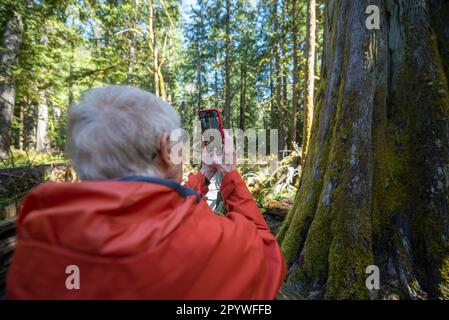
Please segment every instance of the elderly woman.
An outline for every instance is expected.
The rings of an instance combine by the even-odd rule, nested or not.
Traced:
[[[70,108],[68,114],[67,152],[77,173],[82,181],[77,183],[45,183],[30,192],[24,201],[18,220],[18,239],[17,246],[7,279],[7,297],[15,299],[274,299],[286,272],[286,266],[280,249],[244,182],[233,164],[204,166],[199,173],[190,175],[185,185],[181,187],[182,165],[171,163],[169,133],[179,127],[178,115],[172,107],[148,92],[136,88],[121,86],[111,86],[88,91],[80,103]],[[214,214],[206,203],[204,195],[207,191],[205,175],[213,175],[217,169],[223,174],[221,191],[229,212],[224,217]]]

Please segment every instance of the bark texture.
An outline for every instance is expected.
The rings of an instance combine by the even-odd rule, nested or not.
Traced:
[[[386,0],[330,1],[326,2],[323,60],[320,83],[315,102],[316,109],[309,149],[295,204],[289,213],[278,235],[290,268],[287,282],[304,296],[311,298],[377,298],[393,293],[405,298],[436,298],[441,280],[440,269],[445,257],[449,256],[449,98],[448,78],[449,74],[449,2],[440,0]],[[367,290],[365,267],[374,264],[380,268],[381,290]],[[368,5],[376,5],[380,8],[381,24],[380,30],[368,30],[365,24],[367,17],[365,11]]]
[[[1,70],[0,87],[0,159],[6,157],[9,149],[10,139],[10,131],[14,105],[15,103],[15,88],[12,77],[12,66],[14,63],[21,47],[23,28],[22,16],[16,13],[7,24],[3,36],[3,43],[2,51],[0,54],[0,66]]]

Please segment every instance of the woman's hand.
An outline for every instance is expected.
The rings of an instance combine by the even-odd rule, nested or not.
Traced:
[[[210,181],[215,174],[217,170],[217,168],[214,162],[214,154],[209,151],[208,151],[206,147],[203,147],[202,152],[202,166],[200,170],[201,173]]]
[[[224,144],[222,150],[221,156],[214,154],[213,157],[213,161],[218,171],[224,175],[236,169],[236,154],[233,140],[232,135],[231,137],[225,129],[224,136]]]
[[[224,139],[224,143],[222,147],[222,152],[218,155],[215,151],[210,151],[205,147],[203,148],[202,155],[202,167],[200,171],[202,173],[210,180],[218,170],[223,176],[230,172],[236,169],[236,154],[233,139],[225,130]]]

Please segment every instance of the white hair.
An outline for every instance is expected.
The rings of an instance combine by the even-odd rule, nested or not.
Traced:
[[[66,151],[80,179],[95,180],[113,179],[133,174],[154,174],[156,169],[151,165],[157,153],[158,141],[164,132],[169,133],[179,127],[179,116],[173,107],[149,92],[133,87],[112,85],[105,87],[92,89],[86,92],[79,103],[70,107],[68,111],[68,125]]]

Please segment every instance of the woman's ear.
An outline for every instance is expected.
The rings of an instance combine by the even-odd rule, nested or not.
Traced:
[[[162,165],[165,167],[168,167],[172,165],[172,163],[170,159],[170,137],[168,133],[164,132],[161,136],[159,141],[158,156]]]
[[[171,179],[178,183],[181,183],[183,174],[183,168],[182,164],[177,164],[173,163],[171,158],[170,141],[170,137],[168,133],[164,132],[161,136],[159,142],[159,147],[157,152],[156,163],[162,178]]]

